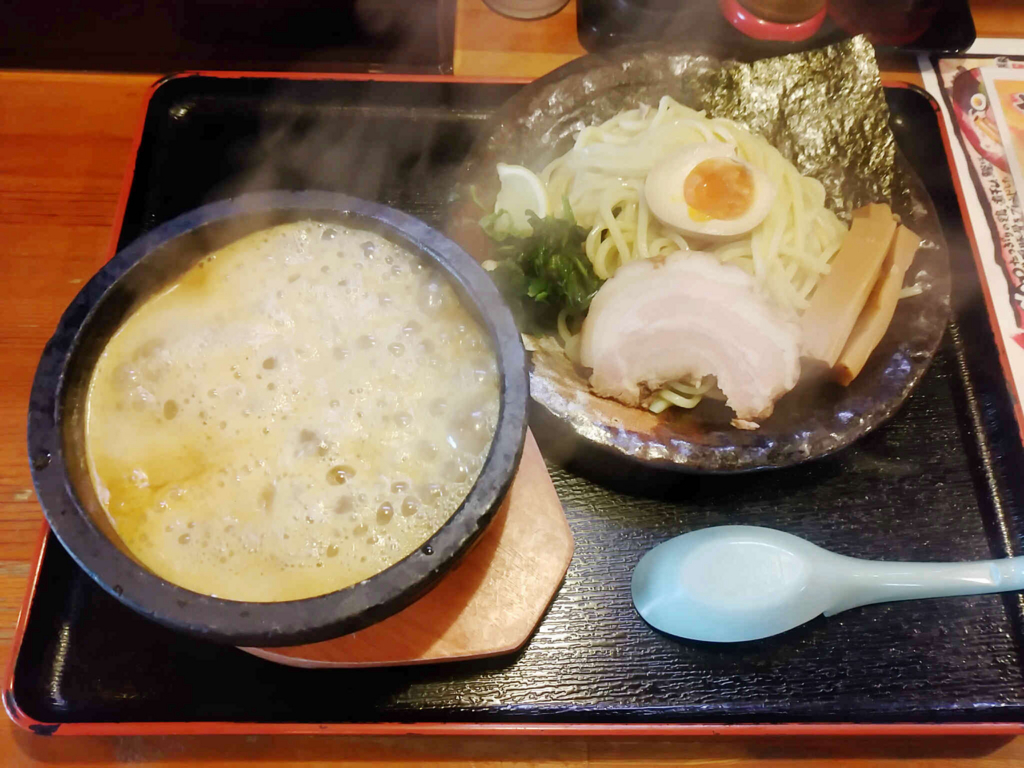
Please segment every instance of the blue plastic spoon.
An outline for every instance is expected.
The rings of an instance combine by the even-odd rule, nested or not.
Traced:
[[[684,638],[715,642],[738,642],[764,638],[790,630],[822,614],[830,616],[858,606],[899,600],[984,594],[1024,589],[1024,557],[961,563],[919,563],[870,561],[835,554],[796,536],[776,530],[751,526],[722,526],[693,531],[660,544],[645,555],[636,566],[632,580],[632,599],[640,615],[656,629]]]

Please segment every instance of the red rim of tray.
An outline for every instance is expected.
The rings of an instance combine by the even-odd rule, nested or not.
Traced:
[[[14,673],[38,583],[45,551],[50,541],[48,525],[42,524],[39,543],[13,637],[2,693],[4,709],[16,726],[39,735],[85,736],[112,735],[205,735],[209,734],[268,735],[332,734],[340,735],[587,736],[650,737],[689,736],[885,736],[1016,735],[1024,733],[1024,723],[985,722],[973,723],[818,723],[736,724],[695,723],[675,724],[581,723],[365,722],[325,723],[198,722],[192,721],[143,722],[40,722],[22,710],[14,695]],[[192,76],[227,78],[271,78],[301,80],[337,80],[498,84],[525,84],[528,78],[474,78],[426,75],[339,74],[195,71],[172,75],[156,81],[146,94],[133,143],[132,157],[123,182],[105,261],[114,255],[129,195],[149,101],[157,89],[170,80]],[[883,87],[913,89],[925,95],[941,119],[941,113],[935,100],[913,84],[897,81],[882,81]],[[949,139],[943,119],[938,120],[947,158],[952,163]],[[955,172],[951,174],[963,216],[967,213],[961,187]],[[976,261],[979,254],[969,227],[965,226]],[[991,301],[986,287],[986,298],[991,313]]]

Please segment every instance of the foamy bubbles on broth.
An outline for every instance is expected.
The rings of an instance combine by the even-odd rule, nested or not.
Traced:
[[[91,477],[112,523],[134,556],[159,576],[196,592],[245,601],[281,601],[325,594],[378,573],[421,546],[459,507],[479,474],[495,431],[499,408],[498,364],[486,333],[463,306],[441,272],[377,234],[308,221],[262,230],[206,257],[166,291],[143,304],[113,336],[96,366],[89,389],[86,440]]]

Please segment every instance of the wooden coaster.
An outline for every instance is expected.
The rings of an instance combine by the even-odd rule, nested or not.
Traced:
[[[291,666],[321,668],[390,666],[473,659],[511,653],[526,643],[559,587],[573,555],[573,537],[557,495],[532,433],[528,433],[520,467],[501,509],[470,551],[431,591],[403,611],[365,629],[327,641],[300,646],[269,648],[241,648],[255,656]]]

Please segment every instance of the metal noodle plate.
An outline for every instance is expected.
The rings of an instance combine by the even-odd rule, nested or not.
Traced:
[[[920,296],[901,300],[888,332],[857,379],[848,387],[806,377],[778,403],[774,413],[756,432],[731,427],[732,411],[707,399],[694,411],[670,409],[659,416],[591,394],[583,371],[572,365],[553,338],[537,340],[532,358],[531,393],[564,453],[575,455],[596,450],[643,463],[692,472],[711,473],[745,471],[790,466],[842,449],[886,421],[899,409],[930,364],[949,320],[950,284],[948,254],[939,219],[927,190],[897,149],[889,123],[890,117],[872,48],[862,37],[826,48],[747,64],[720,61],[660,45],[631,47],[607,56],[593,55],[577,60],[526,87],[496,113],[489,131],[477,142],[460,180],[460,200],[468,200],[470,186],[491,202],[497,186],[495,162],[521,164],[539,172],[549,161],[568,150],[581,127],[602,123],[620,111],[646,103],[655,107],[664,94],[712,116],[733,119],[764,135],[803,173],[823,182],[829,206],[842,217],[868,202],[890,202],[896,215],[925,241],[907,275],[926,289]],[[450,233],[480,259],[489,258],[488,244],[471,233],[464,204],[453,218]]]

